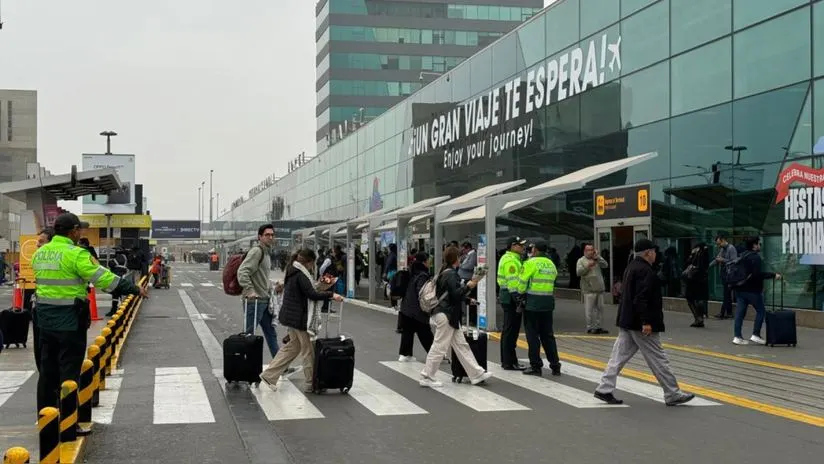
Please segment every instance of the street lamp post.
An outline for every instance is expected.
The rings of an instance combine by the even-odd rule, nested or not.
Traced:
[[[104,131],[100,133],[100,135],[106,137],[106,153],[104,154],[111,154],[111,137],[117,136],[118,135],[116,132],[112,131]]]
[[[725,149],[726,150],[734,152],[732,153],[737,153],[737,159],[735,163],[736,165],[740,165],[740,160],[741,152],[747,150],[747,146],[735,146],[729,145],[724,147]]]
[[[203,223],[205,219],[205,215],[203,211],[204,207],[205,207],[205,203],[203,199],[203,195],[205,192],[205,181],[201,181],[200,194],[200,214],[201,234],[203,230]]]
[[[213,204],[214,200],[213,189],[213,177],[214,169],[210,170],[210,208],[209,223],[211,224],[213,221]]]
[[[201,187],[198,187],[198,210],[197,214],[198,220],[201,224],[202,227],[201,207],[201,201],[202,197],[201,192]]]

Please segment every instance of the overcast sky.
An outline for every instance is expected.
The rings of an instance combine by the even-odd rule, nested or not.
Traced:
[[[0,0],[4,28],[0,32],[0,88],[38,90],[38,160],[53,173],[67,172],[73,164],[81,165],[81,153],[104,153],[106,140],[97,134],[110,129],[120,134],[112,141],[112,152],[136,154],[137,182],[143,184],[154,219],[196,219],[200,181],[207,181],[204,198],[208,220],[208,171],[215,168],[214,191],[220,194],[221,209],[271,173],[285,174],[287,162],[302,151],[315,155],[315,81],[314,0],[245,0],[236,3],[212,0],[148,0],[138,1],[66,0]],[[80,213],[80,204],[71,201],[63,206]]]

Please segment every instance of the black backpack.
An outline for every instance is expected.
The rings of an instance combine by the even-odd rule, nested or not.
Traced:
[[[390,294],[392,297],[403,298],[407,291],[410,282],[411,276],[409,270],[400,270],[395,273],[390,282]]]
[[[750,253],[748,250],[727,264],[724,271],[725,281],[730,287],[738,287],[744,284],[751,276],[751,274],[748,263],[745,259]]]

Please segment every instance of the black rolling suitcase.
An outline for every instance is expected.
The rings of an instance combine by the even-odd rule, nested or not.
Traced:
[[[479,365],[485,370],[487,370],[487,351],[488,337],[486,332],[478,328],[477,315],[477,310],[475,311],[476,319],[476,324],[473,328],[469,325],[470,315],[470,311],[467,309],[467,325],[461,328],[473,354]],[[462,383],[463,379],[468,377],[466,372],[463,366],[458,359],[454,350],[452,350],[451,361],[452,382]]]
[[[263,336],[255,335],[256,323],[251,334],[243,333],[229,336],[223,343],[223,372],[226,382],[247,382],[251,384],[259,385],[261,381],[260,376],[262,372],[263,356]],[[248,330],[246,326],[245,300],[242,299],[244,324],[244,332]],[[257,300],[255,300],[254,320],[257,321]]]
[[[347,393],[351,388],[353,383],[355,359],[355,348],[353,340],[341,333],[343,309],[343,303],[341,303],[338,313],[334,316],[325,312],[326,338],[317,338],[314,343],[314,367],[312,383],[312,391],[318,395],[329,389],[339,389],[341,393]],[[330,338],[328,332],[329,317],[338,317],[338,336]]]
[[[31,312],[27,309],[13,308],[0,311],[0,331],[3,335],[3,342],[8,349],[10,345],[14,345],[19,348],[21,345],[25,348],[27,344],[30,323],[32,319]]]
[[[773,302],[772,309],[765,314],[766,328],[766,344],[771,347],[778,345],[797,346],[796,316],[794,311],[784,310],[783,304],[784,288],[783,280],[781,281],[780,290],[781,297],[780,302],[780,306],[776,310],[775,301],[775,279],[773,282]]]

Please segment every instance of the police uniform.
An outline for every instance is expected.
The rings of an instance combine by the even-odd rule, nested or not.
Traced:
[[[528,346],[530,368],[523,373],[527,375],[541,375],[543,364],[540,354],[540,349],[543,345],[553,375],[560,375],[561,366],[558,354],[556,342],[553,331],[553,314],[555,307],[554,288],[557,275],[557,267],[546,255],[549,246],[544,242],[536,244],[534,248],[536,254],[525,262],[518,279],[517,298],[525,299],[524,312],[524,322]]]
[[[527,242],[519,237],[514,237],[509,240],[509,250],[501,257],[497,271],[497,283],[499,287],[499,299],[503,309],[503,325],[500,344],[501,348],[501,365],[504,370],[522,370],[523,368],[518,361],[516,348],[521,326],[521,314],[518,310],[516,301],[512,298],[512,294],[517,292],[518,279],[522,266],[521,254]]]
[[[140,294],[140,289],[133,284],[120,278],[98,263],[87,250],[76,245],[71,237],[78,234],[77,230],[88,227],[87,223],[81,223],[76,215],[68,213],[57,216],[54,224],[55,234],[51,241],[37,250],[31,260],[36,282],[37,323],[39,327],[40,355],[40,373],[37,396],[38,410],[49,406],[58,407],[60,385],[67,380],[78,380],[86,349],[87,338],[86,333],[91,322],[87,297],[87,284],[91,283],[101,290],[115,294]]]

